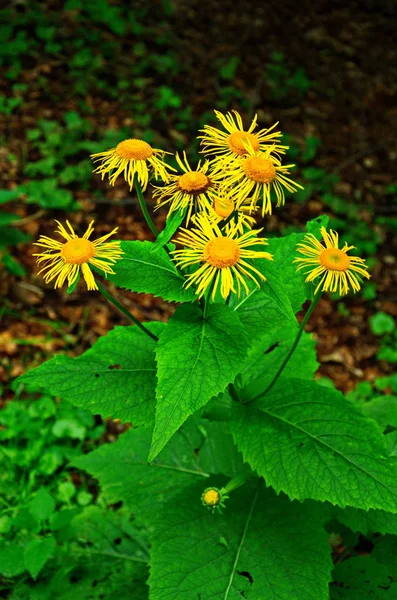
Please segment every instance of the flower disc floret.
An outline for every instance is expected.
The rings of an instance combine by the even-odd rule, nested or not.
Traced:
[[[61,255],[65,262],[71,264],[82,264],[86,262],[95,255],[95,248],[94,244],[90,241],[86,239],[82,238],[75,238],[66,242],[63,246],[61,251]]]
[[[44,282],[48,283],[55,279],[54,288],[61,288],[67,279],[69,287],[77,281],[81,271],[86,282],[88,290],[94,290],[98,288],[90,266],[96,267],[105,274],[114,274],[112,267],[121,257],[123,253],[119,241],[107,242],[106,240],[117,231],[117,227],[109,233],[94,241],[88,239],[94,230],[92,221],[82,237],[78,237],[70,223],[66,221],[67,229],[56,220],[58,227],[56,231],[65,240],[59,241],[42,235],[34,245],[44,248],[43,252],[34,254],[39,265],[45,264],[38,274],[43,273]]]
[[[207,190],[211,183],[210,179],[203,173],[199,171],[192,171],[183,174],[179,178],[178,182],[178,186],[181,191],[185,193],[194,195],[203,193]]]
[[[331,270],[340,271],[345,271],[349,268],[350,264],[350,259],[346,252],[337,248],[327,248],[320,253],[319,258],[320,264],[327,269]]]
[[[210,240],[205,247],[203,257],[207,263],[218,268],[223,268],[235,265],[239,260],[241,252],[238,243],[234,239],[222,236]]]
[[[258,183],[269,184],[273,182],[276,177],[276,170],[275,166],[271,160],[267,158],[260,156],[252,156],[244,160],[243,167],[244,174],[250,179]]]
[[[120,158],[130,160],[146,160],[152,156],[154,152],[153,148],[145,141],[133,138],[133,139],[124,140],[117,145],[115,152]]]
[[[339,235],[331,229],[328,233],[323,226],[321,229],[322,243],[311,233],[306,235],[302,243],[298,244],[298,252],[304,256],[296,258],[294,262],[298,264],[298,270],[309,267],[305,273],[307,282],[311,282],[320,277],[315,293],[322,287],[322,291],[339,292],[341,296],[347,294],[351,285],[354,292],[359,291],[362,278],[370,278],[365,261],[359,257],[351,256],[346,253],[354,247],[346,244],[339,250]]]

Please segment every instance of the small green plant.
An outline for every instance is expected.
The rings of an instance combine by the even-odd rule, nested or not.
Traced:
[[[0,593],[10,592],[9,598],[22,600],[59,598],[64,600],[71,599],[74,593],[81,599],[98,598],[111,593],[126,597],[141,597],[143,586],[142,579],[146,577],[147,547],[147,534],[125,510],[108,507],[95,486],[80,471],[70,467],[70,461],[78,459],[86,449],[95,447],[105,431],[104,425],[97,425],[90,412],[73,407],[67,402],[59,403],[50,397],[36,394],[34,388],[22,395],[20,386],[16,386],[16,398],[0,412],[0,438],[2,445],[0,453],[1,476],[0,519]]]
[[[388,314],[383,312],[379,312],[370,317],[370,324],[372,332],[376,335],[380,337],[380,349],[378,353],[378,359],[393,363],[397,363],[397,330],[394,318]]]
[[[0,209],[0,261],[8,272],[15,275],[20,276],[24,275],[25,271],[22,265],[16,258],[12,256],[10,249],[19,244],[29,241],[32,238],[14,226],[20,218],[17,214]],[[5,190],[0,190],[0,205],[5,204],[14,200],[18,197],[18,190],[9,191]]]
[[[266,67],[267,83],[270,89],[270,94],[272,99],[278,101],[291,101],[291,99],[298,101],[303,98],[314,84],[308,77],[305,71],[302,67],[292,70],[286,61],[285,55],[281,52],[271,52],[270,60]]]

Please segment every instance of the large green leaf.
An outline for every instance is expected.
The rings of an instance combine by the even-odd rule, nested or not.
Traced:
[[[246,401],[255,396],[269,385],[292,345],[297,333],[295,327],[287,326],[278,329],[264,337],[253,345],[243,366],[241,374],[241,389],[239,393],[241,400]],[[280,381],[292,377],[312,380],[318,366],[315,349],[315,343],[311,335],[304,332],[295,351],[281,375]]]
[[[154,416],[155,402],[156,370],[154,351],[156,343],[136,326],[117,327],[101,338],[88,351],[76,358],[59,355],[19,378],[22,382],[33,383],[41,386],[50,393],[58,396],[103,417],[119,418],[124,421],[136,424],[152,424]],[[166,324],[153,322],[146,325],[151,332],[160,335]]]
[[[36,579],[38,575],[50,558],[53,557],[55,551],[56,545],[55,539],[51,536],[38,538],[31,541],[25,546],[24,553],[24,559],[25,567],[33,579]]]
[[[309,498],[343,506],[347,505],[363,509],[376,508],[397,513],[397,462],[387,458],[387,449],[385,438],[374,421],[363,416],[337,391],[320,386],[315,383],[296,379],[281,381],[265,396],[252,405],[246,406],[235,404],[235,419],[229,422],[236,444],[242,452],[244,459],[277,491],[284,491],[293,499],[303,500]]]
[[[153,460],[187,418],[202,407],[213,397],[224,391],[227,385],[234,380],[247,353],[249,340],[235,311],[225,305],[214,304],[209,306],[206,318],[198,305],[186,305],[178,307],[168,324],[157,345],[156,353],[158,372],[157,400],[155,425],[149,460]]]
[[[381,428],[384,430],[389,426],[393,428],[397,428],[397,395],[383,395],[372,398],[369,402],[363,403],[360,407],[361,411],[367,416],[377,421]]]
[[[132,517],[123,508],[119,511],[89,506],[74,518],[63,531],[62,541],[68,541],[59,557],[59,564],[52,577],[45,582],[46,596],[36,596],[34,591],[20,598],[37,598],[63,600],[124,600],[128,599],[139,600],[147,600],[148,596],[147,578],[148,548],[147,536],[143,528],[138,528]]]
[[[147,241],[121,241],[121,247],[124,254],[114,267],[115,274],[107,277],[117,286],[134,292],[152,294],[169,301],[182,302],[193,302],[198,298],[192,289],[185,289],[183,285],[185,281],[184,277],[179,274],[174,264],[163,248],[157,248],[154,243]]]
[[[297,266],[293,261],[299,255],[297,251],[297,244],[303,241],[304,234],[299,234],[293,233],[280,238],[273,238],[269,239],[268,251],[273,255],[272,269],[276,269],[287,292],[293,309],[295,313],[300,310],[305,300],[312,298],[313,285],[305,283],[302,271],[297,271]],[[266,274],[265,266],[263,274]]]
[[[251,600],[327,600],[331,566],[330,553],[327,538],[316,511],[298,503],[292,503],[284,496],[278,497],[270,490],[265,490],[256,479],[231,495],[222,514],[212,514],[198,503],[200,492],[199,486],[193,486],[176,496],[173,502],[163,505],[154,524],[154,533],[152,537],[151,572],[149,583],[151,600],[235,600],[243,598]]]
[[[302,242],[305,235],[304,233],[291,233],[289,235],[277,238],[269,238],[267,250],[273,255],[273,261],[269,263],[263,261],[263,266],[262,270],[265,276],[271,279],[271,274],[276,272],[287,293],[294,312],[298,312],[301,308],[305,300],[313,298],[314,284],[305,284],[304,277],[302,271],[297,271],[297,266],[293,261],[299,254],[297,248],[297,244]],[[321,226],[327,226],[328,220],[328,216],[320,216],[319,218],[309,221],[306,226],[307,231],[320,238],[320,230]]]
[[[333,572],[334,582],[338,585],[331,585],[330,594],[331,600],[394,600],[397,596],[397,581],[393,581],[389,570],[387,566],[380,563],[372,557],[368,556],[358,556],[352,558],[337,565]]]
[[[361,533],[366,536],[375,533],[380,533],[383,535],[388,533],[397,535],[397,514],[395,514],[381,510],[375,510],[371,509],[367,511],[357,509],[349,507],[342,509],[338,507],[333,507],[333,516],[340,522],[355,532]]]
[[[286,318],[275,300],[275,298],[265,292],[264,289],[254,286],[250,291],[248,295],[243,296],[239,299],[232,296],[230,304],[237,313],[243,326],[251,341],[254,342],[261,339],[264,335],[277,329],[285,324]]]
[[[115,443],[101,446],[96,450],[73,461],[74,465],[89,472],[99,480],[102,492],[109,503],[115,503],[121,500],[128,509],[139,514],[139,518],[150,523],[159,505],[163,502],[170,503],[174,495],[195,481],[200,481],[202,491],[206,488],[209,475],[222,473],[231,476],[244,469],[241,455],[237,452],[230,434],[226,434],[219,423],[213,423],[200,419],[192,419],[176,434],[154,462],[148,465],[147,459],[151,436],[147,429],[140,428],[127,430]]]
[[[313,285],[304,283],[304,277],[301,271],[297,272],[296,266],[293,262],[298,255],[297,244],[303,240],[305,233],[298,234],[294,233],[280,238],[272,238],[268,240],[269,245],[265,249],[273,255],[273,262],[261,259],[255,261],[255,265],[268,279],[259,288],[249,283],[250,292],[240,298],[232,296],[230,304],[237,312],[252,342],[260,339],[267,334],[273,333],[288,321],[296,325],[294,314],[300,310],[305,300],[312,298],[313,292]],[[319,236],[320,227],[327,224],[328,218],[323,217],[307,223],[307,229],[315,235]]]

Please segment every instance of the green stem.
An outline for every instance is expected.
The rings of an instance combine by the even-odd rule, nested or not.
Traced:
[[[320,288],[315,295],[307,312],[301,324],[298,332],[294,342],[290,350],[281,365],[273,379],[266,389],[244,404],[251,403],[267,394],[273,387],[279,378],[288,363],[294,352],[299,342],[306,325],[318,302],[321,296],[322,291]]]
[[[246,473],[244,474],[239,474],[237,475],[229,481],[227,485],[220,490],[220,492],[227,495],[228,494],[234,490],[240,487],[251,477],[251,473]]]
[[[148,211],[147,206],[145,201],[140,183],[136,175],[135,177],[134,182],[135,188],[138,198],[141,209],[147,223],[154,236],[157,237],[159,233]]]
[[[148,329],[131,313],[109,292],[104,288],[102,286],[97,280],[96,282],[97,286],[100,293],[111,303],[115,306],[131,321],[135,324],[147,335],[157,342],[159,338]]]
[[[234,216],[238,214],[238,211],[233,211],[227,218],[219,222],[218,227],[222,230],[234,217]]]

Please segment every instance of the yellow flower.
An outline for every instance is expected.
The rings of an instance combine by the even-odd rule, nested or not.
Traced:
[[[212,204],[209,213],[210,218],[217,224],[224,220],[229,218],[235,210],[236,212],[236,217],[233,221],[238,223],[239,227],[239,232],[244,233],[245,228],[252,229],[256,222],[254,218],[250,215],[252,211],[251,200],[247,199],[240,200],[238,199],[233,199],[230,190],[226,190],[225,188],[221,188],[209,194]],[[229,222],[226,226],[228,229],[232,223]]]
[[[182,229],[182,232],[175,241],[184,244],[184,248],[173,252],[177,264],[182,268],[195,265],[201,265],[195,272],[187,276],[186,288],[193,284],[197,286],[196,294],[201,298],[212,285],[212,299],[214,299],[219,285],[222,298],[227,299],[231,292],[236,293],[235,285],[237,282],[237,294],[240,295],[242,286],[248,294],[249,290],[246,279],[252,279],[259,288],[258,279],[265,280],[264,275],[251,265],[246,259],[264,258],[272,261],[272,257],[268,252],[250,250],[255,246],[262,246],[266,244],[266,239],[256,237],[262,230],[251,230],[238,237],[239,224],[235,224],[225,231],[221,231],[217,225],[211,221],[206,213],[202,212],[196,216],[193,230]]]
[[[222,131],[211,126],[205,125],[202,131],[205,134],[197,137],[201,140],[202,153],[207,154],[219,155],[226,159],[247,155],[247,146],[252,148],[253,152],[264,151],[268,148],[268,144],[272,144],[272,151],[283,154],[288,147],[278,144],[278,140],[282,136],[281,132],[274,130],[278,123],[269,128],[254,132],[257,126],[257,116],[256,114],[248,130],[244,130],[243,123],[241,117],[237,111],[233,111],[234,115],[230,112],[224,114],[215,110],[215,115],[226,131]]]
[[[205,162],[202,166],[199,160],[197,169],[193,171],[190,167],[185,152],[183,154],[184,159],[183,162],[177,153],[176,159],[184,174],[178,176],[174,175],[170,176],[170,183],[163,187],[154,187],[153,197],[158,198],[156,209],[166,204],[170,204],[170,213],[178,210],[182,213],[188,206],[187,223],[189,222],[193,208],[197,211],[210,208],[210,203],[207,194],[210,189],[214,187],[212,180],[208,177],[209,163]]]
[[[43,276],[46,284],[56,278],[54,288],[61,288],[67,279],[69,287],[76,281],[81,270],[89,291],[98,289],[89,265],[96,267],[107,274],[113,274],[112,266],[122,257],[122,252],[119,241],[105,242],[108,238],[116,232],[118,228],[94,241],[88,239],[93,231],[93,222],[92,220],[82,238],[78,238],[68,220],[66,223],[70,231],[69,233],[61,223],[57,221],[58,227],[57,231],[66,241],[58,241],[43,235],[33,244],[46,249],[41,253],[34,254],[38,264],[45,263],[39,274],[45,272]]]
[[[340,295],[345,295],[349,290],[349,284],[354,292],[359,291],[362,276],[369,279],[370,277],[363,259],[346,254],[355,246],[348,246],[346,243],[342,249],[338,249],[338,234],[332,230],[328,233],[324,227],[321,227],[321,233],[324,243],[319,242],[313,234],[307,234],[302,243],[298,244],[298,251],[308,258],[296,258],[294,262],[299,263],[298,270],[309,266],[309,270],[305,273],[307,282],[313,282],[317,277],[321,277],[316,289],[315,294],[322,285],[322,291],[326,291],[335,292],[339,290]]]
[[[256,204],[262,198],[262,216],[272,212],[271,191],[273,189],[276,195],[277,201],[277,206],[285,204],[285,197],[284,188],[291,192],[295,192],[298,188],[303,189],[302,186],[294,182],[288,177],[290,168],[294,166],[293,164],[286,165],[282,165],[278,158],[271,155],[273,149],[269,148],[266,152],[256,152],[248,148],[247,156],[231,161],[223,173],[216,173],[213,177],[216,182],[222,176],[224,186],[233,187],[233,193],[240,197],[245,198],[252,194],[251,199],[251,206],[253,211]]]
[[[165,154],[170,154],[158,149],[155,149],[145,141],[138,139],[128,139],[119,143],[116,147],[109,150],[91,155],[94,162],[102,161],[100,165],[92,172],[101,174],[103,179],[108,172],[110,185],[114,185],[118,176],[122,173],[131,190],[134,183],[135,174],[144,191],[146,189],[149,179],[149,166],[154,172],[155,178],[161,177],[164,181],[168,181],[169,174],[167,173],[167,169],[176,170],[162,162]]]
[[[209,508],[213,508],[220,504],[221,500],[221,496],[220,491],[216,488],[209,488],[205,489],[201,497],[203,505]]]

